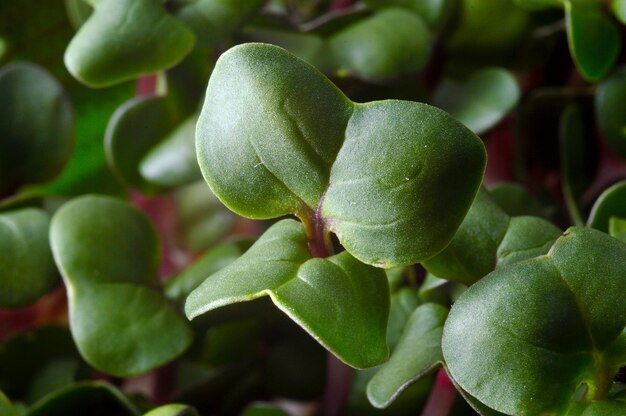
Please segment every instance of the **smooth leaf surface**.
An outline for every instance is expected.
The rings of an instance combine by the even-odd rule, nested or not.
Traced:
[[[307,331],[319,342],[349,365],[356,367],[369,367],[380,363],[387,358],[388,351],[385,339],[389,307],[389,290],[384,272],[361,263],[345,252],[325,259],[317,258],[311,259],[303,226],[292,220],[283,220],[270,228],[245,254],[232,264],[206,279],[187,299],[185,309],[187,316],[191,319],[215,308],[237,302],[246,301],[269,295],[276,306]]]
[[[45,211],[35,208],[26,208],[0,213],[0,263],[2,267],[0,271],[0,307],[7,308],[21,307],[32,303],[52,288],[58,279],[58,273],[52,255],[48,241],[50,218]]]
[[[606,233],[609,231],[609,222],[611,217],[626,218],[626,180],[615,184],[603,191],[594,204],[587,220],[587,226],[597,229]]]
[[[547,253],[551,245],[561,234],[561,230],[547,221],[537,217],[524,216],[510,217],[498,207],[485,190],[481,189],[460,228],[448,247],[436,256],[422,263],[425,268],[438,277],[456,281],[469,285],[475,282],[499,266],[523,260]]]
[[[598,85],[597,91],[595,97],[595,111],[598,122],[606,140],[611,150],[624,159],[626,159],[626,103],[623,97],[626,95],[626,67],[621,67],[609,77]]]
[[[72,107],[60,84],[45,70],[35,65],[21,63],[4,66],[0,70],[0,199],[13,193],[24,184],[43,182],[51,179],[60,172],[70,156],[74,140]]]
[[[82,82],[93,87],[103,87],[168,68],[180,62],[191,49],[195,40],[193,33],[181,22],[167,13],[161,0],[100,0],[95,6],[94,12],[79,30],[68,46],[64,58],[66,66],[72,75]]]
[[[253,241],[243,238],[221,244],[210,250],[188,267],[169,280],[165,285],[165,293],[167,297],[178,301],[182,300],[187,296],[205,280],[209,276],[229,265],[240,257],[251,245]]]
[[[78,415],[88,415],[96,412],[106,412],[106,414],[125,416],[137,416],[140,414],[136,407],[116,388],[107,382],[99,381],[91,381],[78,383],[50,394],[39,401],[27,410],[26,416],[65,416],[73,414]]]
[[[241,25],[262,5],[263,1],[259,0],[195,0],[182,2],[182,6],[175,13],[177,17],[190,27],[195,34],[197,39],[196,46],[201,47],[215,47],[226,37],[230,35]]]
[[[455,2],[448,0],[373,0],[369,0],[365,3],[372,8],[382,8],[392,6],[396,6],[405,7],[419,14],[428,24],[432,29],[440,26],[450,13],[451,7]]]
[[[253,218],[273,218],[293,212],[307,223],[315,211],[321,213],[321,219],[353,256],[366,263],[386,267],[411,264],[435,254],[442,249],[453,235],[470,205],[481,180],[485,161],[484,148],[477,137],[447,114],[429,105],[394,100],[357,104],[351,102],[317,70],[279,47],[261,44],[246,44],[235,47],[221,56],[212,75],[197,130],[197,153],[203,175],[216,195],[234,212]]]
[[[567,414],[567,416],[626,416],[626,403],[613,401],[598,401],[590,404],[574,406]]]
[[[416,291],[411,288],[404,287],[392,294],[390,301],[390,309],[387,330],[387,343],[390,350],[394,349],[402,334],[411,313],[419,306],[420,302]]]
[[[582,76],[589,81],[597,81],[605,76],[613,66],[618,56],[621,45],[619,31],[613,22],[604,14],[600,3],[581,0],[566,0],[565,5],[567,28],[569,47],[574,60]]]
[[[386,8],[372,16],[350,26],[336,34],[329,39],[329,47],[333,57],[337,73],[344,75],[352,75],[373,81],[384,81],[417,72],[424,67],[428,60],[430,53],[430,41],[431,35],[425,22],[417,15],[401,8]]]
[[[513,182],[499,182],[488,187],[489,194],[499,207],[510,216],[519,216],[526,215],[540,217],[546,219],[550,219],[550,210],[534,198],[525,188],[518,184]]]
[[[626,361],[625,333],[626,321],[626,305],[623,300],[626,282],[623,271],[626,266],[626,245],[596,230],[585,228],[570,228],[554,245],[548,254],[498,269],[466,291],[453,306],[445,325],[442,346],[445,359],[453,378],[463,389],[491,408],[509,415],[536,415],[564,412],[569,406],[569,401],[583,382],[588,386],[587,400],[601,400],[608,394],[614,375]]]
[[[144,416],[198,416],[198,412],[192,407],[184,404],[178,404],[170,404],[158,407],[144,414]]]
[[[611,4],[611,8],[615,16],[621,23],[626,25],[626,0],[612,0]]]
[[[614,217],[609,218],[609,235],[618,239],[626,243],[626,220],[622,218]]]
[[[449,310],[439,305],[429,303],[418,307],[411,315],[406,325],[402,335],[388,362],[386,362],[368,383],[367,392],[369,400],[375,407],[382,408],[388,406],[402,391],[443,362],[443,356],[441,350],[441,340],[444,324]]]
[[[149,182],[164,187],[177,187],[203,179],[198,164],[195,149],[195,132],[197,116],[191,116],[177,127],[158,144],[150,150],[141,160],[139,167],[140,175]]]
[[[109,166],[127,186],[141,190],[147,193],[152,193],[160,189],[159,184],[151,182],[149,178],[142,176],[141,162],[149,151],[158,144],[175,129],[177,120],[167,98],[159,96],[151,96],[147,97],[137,97],[130,100],[117,109],[108,124],[105,137],[105,149]]]
[[[439,84],[433,99],[434,105],[445,110],[470,129],[477,134],[482,134],[496,124],[514,108],[520,99],[520,91],[517,81],[511,73],[504,69],[495,67],[480,70],[473,73],[465,80],[457,82],[448,78]]]
[[[57,264],[61,270],[68,292],[71,331],[81,354],[93,366],[114,375],[127,376],[141,373],[156,367],[178,356],[190,344],[190,333],[185,322],[153,287],[159,262],[157,237],[148,219],[137,209],[121,201],[109,197],[85,196],[64,205],[53,217],[50,234],[51,245]],[[120,334],[113,339],[111,334]]]

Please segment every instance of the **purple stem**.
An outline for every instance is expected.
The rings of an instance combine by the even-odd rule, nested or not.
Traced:
[[[454,386],[443,369],[440,369],[438,373],[437,372],[436,382],[431,392],[428,400],[420,416],[447,416],[451,410],[455,400],[457,392]]]

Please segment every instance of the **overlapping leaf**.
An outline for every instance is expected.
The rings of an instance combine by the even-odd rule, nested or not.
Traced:
[[[187,316],[193,318],[213,309],[232,303],[246,301],[269,295],[277,306],[327,348],[345,362],[355,367],[369,367],[383,362],[387,357],[388,351],[385,338],[389,305],[389,291],[387,281],[383,271],[361,263],[346,252],[324,259],[310,257],[303,226],[294,220],[283,220],[270,228],[245,254],[232,264],[206,279],[187,299],[185,309]]]
[[[50,235],[52,249],[57,263],[62,272],[68,291],[70,319],[72,333],[81,354],[94,367],[115,375],[127,376],[144,372],[171,360],[183,351],[190,343],[190,333],[184,321],[154,288],[158,261],[158,242],[149,220],[136,209],[120,201],[107,197],[87,196],[76,199],[62,207],[53,218]],[[102,256],[103,251],[109,255]]]
[[[548,254],[514,264],[497,270],[468,289],[453,306],[445,325],[442,346],[445,359],[453,378],[463,389],[489,407],[509,415],[533,415],[566,412],[576,390],[583,384],[587,385],[586,401],[601,400],[607,397],[615,374],[626,362],[626,306],[623,295],[626,290],[626,245],[599,231],[585,228],[570,228],[554,245]]]
[[[308,223],[314,214],[329,230],[334,231],[345,248],[360,261],[385,267],[411,264],[436,254],[449,242],[469,207],[479,186],[485,163],[484,148],[477,137],[447,114],[428,105],[394,100],[357,104],[350,101],[322,75],[309,65],[280,48],[261,44],[247,44],[235,47],[221,56],[212,75],[197,130],[197,153],[203,175],[216,195],[234,212],[254,218],[272,218],[293,212]]]

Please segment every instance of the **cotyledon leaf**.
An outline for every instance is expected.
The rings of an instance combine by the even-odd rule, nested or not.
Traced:
[[[180,62],[191,49],[195,40],[194,34],[181,22],[169,14],[161,0],[99,0],[95,6],[94,11],[87,21],[83,24],[67,48],[64,59],[69,72],[83,83],[93,87],[103,87],[168,68]]]
[[[592,208],[587,221],[587,226],[597,229],[604,232],[609,232],[609,222],[611,217],[615,217],[626,218],[626,181],[621,181],[606,189],[596,200]]]
[[[626,159],[626,103],[624,99],[626,95],[626,67],[620,67],[609,77],[598,85],[597,91],[594,98],[595,110],[596,115],[599,125],[603,132],[607,143],[612,150],[623,159]]]
[[[367,388],[368,398],[373,405],[379,408],[386,407],[405,389],[424,375],[428,373],[443,362],[443,355],[441,351],[441,340],[444,323],[448,314],[448,310],[440,305],[429,303],[420,306],[413,311],[399,341],[390,358],[380,369],[369,382]]]
[[[510,111],[514,108],[520,98],[520,89],[514,76],[504,68],[493,67],[483,69],[475,72],[462,82],[456,82],[452,80],[445,80],[438,86],[433,99],[434,105],[447,111],[452,115],[477,134],[482,134],[496,124]]]
[[[13,193],[24,184],[41,182],[50,180],[60,172],[70,157],[74,141],[72,106],[61,85],[44,69],[33,64],[19,63],[5,66],[0,69],[0,199]]]
[[[0,414],[4,416],[17,416],[18,414],[13,405],[10,401],[4,394],[0,389]]]
[[[197,127],[197,154],[203,175],[216,195],[235,213],[253,218],[272,218],[291,213],[297,215],[306,223],[315,214],[354,257],[366,263],[386,267],[411,264],[432,256],[443,249],[458,228],[478,189],[485,166],[485,151],[478,137],[446,113],[429,105],[406,101],[390,100],[360,104],[351,102],[326,78],[313,67],[280,48],[263,44],[245,44],[234,47],[220,57],[209,82],[206,99]]]
[[[43,210],[36,208],[23,208],[0,214],[0,263],[2,267],[0,271],[0,308],[8,308],[21,307],[33,302],[51,289],[58,279],[58,273],[53,259],[48,240],[50,221],[49,215]]]
[[[597,81],[605,76],[613,66],[619,54],[620,48],[620,36],[618,28],[604,12],[600,2],[585,0],[565,0],[565,7],[569,47],[574,60],[582,76],[589,81]]]
[[[542,218],[529,216],[510,217],[496,205],[487,191],[481,189],[457,233],[448,246],[439,254],[423,262],[424,267],[431,273],[438,277],[458,281],[470,285],[498,267],[547,253],[553,243],[561,234],[561,230]]]
[[[328,349],[349,365],[359,368],[374,366],[387,359],[386,330],[389,308],[389,290],[387,280],[383,271],[361,263],[346,252],[325,259],[310,258],[304,227],[294,220],[283,220],[274,225],[237,261],[209,277],[186,298],[185,311],[190,319],[221,306],[237,302],[246,301],[269,295],[276,305]]]
[[[626,306],[623,295],[626,290],[626,245],[597,230],[574,227],[556,241],[548,254],[498,269],[468,289],[453,306],[445,325],[442,345],[444,357],[453,378],[463,389],[489,407],[509,415],[537,415],[560,414],[568,409],[575,392],[583,383],[588,387],[587,400],[602,400],[606,398],[615,374],[626,362]]]
[[[144,414],[144,416],[198,416],[198,412],[192,407],[184,404],[173,403],[156,408]]]
[[[73,337],[83,358],[96,368],[114,375],[123,376],[135,375],[152,369],[174,358],[188,346],[191,340],[190,332],[184,320],[154,288],[159,259],[157,237],[147,217],[134,207],[114,198],[97,196],[85,196],[74,200],[61,207],[53,217],[50,234],[51,245],[55,260],[61,271],[68,291],[70,322]]]

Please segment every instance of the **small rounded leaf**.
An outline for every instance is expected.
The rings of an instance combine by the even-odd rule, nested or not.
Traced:
[[[623,159],[626,159],[626,101],[624,98],[626,95],[626,67],[620,67],[608,78],[599,84],[597,90],[595,97],[595,111],[598,122],[610,149]]]
[[[195,40],[193,33],[182,23],[167,12],[162,0],[99,0],[95,6],[95,10],[79,30],[70,43],[65,53],[65,63],[70,73],[83,83],[93,87],[104,87],[171,67],[181,61],[191,49]]]
[[[587,226],[597,229],[606,233],[609,233],[609,222],[611,217],[615,217],[626,218],[626,180],[615,184],[605,190],[598,198],[595,202],[592,208],[587,221]]]

